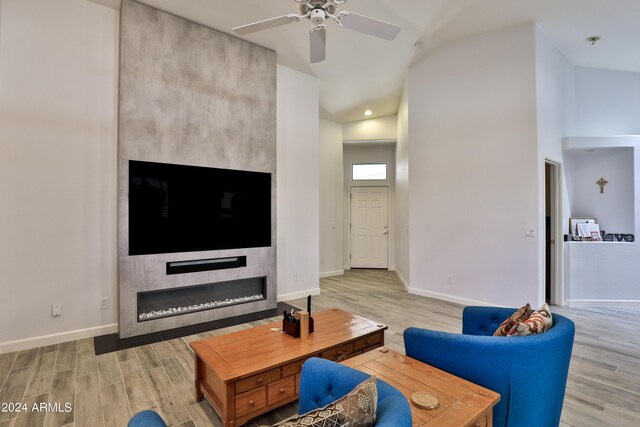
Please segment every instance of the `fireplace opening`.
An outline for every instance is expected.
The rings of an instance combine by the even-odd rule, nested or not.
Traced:
[[[141,292],[137,294],[138,322],[142,322],[201,311],[258,301],[266,299],[266,277],[243,279],[153,291]]]

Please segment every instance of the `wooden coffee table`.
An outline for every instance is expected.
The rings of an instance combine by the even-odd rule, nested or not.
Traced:
[[[336,361],[341,361],[384,345],[384,332],[387,326],[338,309],[312,313],[315,331],[305,340],[295,339],[281,332],[282,321],[190,343],[195,353],[195,387],[196,401],[205,396],[223,421],[224,426],[239,426],[256,416],[298,399],[300,374],[302,365],[309,357],[319,357]]]
[[[382,347],[347,360],[343,364],[376,376],[393,386],[403,393],[410,403],[413,419],[413,426],[464,427],[479,427],[492,426],[493,407],[501,400],[499,394],[389,349]],[[439,401],[439,406],[435,409],[422,409],[411,403],[411,398],[414,392],[424,391],[436,396]]]

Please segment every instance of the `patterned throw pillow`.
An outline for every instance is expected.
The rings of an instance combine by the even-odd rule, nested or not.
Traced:
[[[375,422],[375,417],[377,402],[377,395],[376,380],[375,376],[372,376],[361,383],[345,396],[321,408],[316,409],[301,415],[290,418],[275,425],[281,427],[372,427]]]
[[[548,305],[546,302],[538,311],[534,311],[529,319],[523,322],[521,322],[513,326],[511,330],[509,331],[508,336],[524,336],[542,334],[551,328],[553,324],[552,316]]]
[[[503,321],[493,335],[496,336],[506,336],[513,327],[513,326],[517,324],[525,321],[529,319],[532,313],[532,311],[529,302],[511,315],[510,317]]]

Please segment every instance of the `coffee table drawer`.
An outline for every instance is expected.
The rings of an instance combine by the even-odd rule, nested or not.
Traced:
[[[321,353],[322,358],[334,361],[341,361],[351,353],[353,352],[353,343],[347,343],[349,344],[342,345]]]
[[[356,351],[364,349],[381,343],[381,334],[374,334],[374,335],[356,340],[354,343],[354,351]]]
[[[280,369],[278,368],[272,370],[261,373],[238,381],[235,384],[235,393],[239,394],[258,387],[265,386],[268,384],[281,378]]]
[[[267,400],[269,406],[280,401],[295,396],[295,379],[293,375],[289,377],[284,379],[273,383],[267,386]]]
[[[235,396],[235,416],[238,417],[252,413],[266,407],[266,387],[263,387]]]

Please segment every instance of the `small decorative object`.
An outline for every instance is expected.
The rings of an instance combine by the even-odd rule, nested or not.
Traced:
[[[596,231],[592,231],[591,234],[591,241],[601,241],[602,239],[600,233]]]
[[[624,234],[620,233],[616,233],[615,235],[614,233],[616,240],[616,241],[620,242],[623,241]]]
[[[439,400],[437,396],[431,393],[427,392],[419,391],[421,392],[416,392],[412,394],[411,399],[412,403],[416,406],[422,409],[434,409],[438,408],[439,404]]]
[[[634,235],[632,234],[626,234],[623,239],[624,239],[625,242],[634,242],[635,240]]]
[[[578,224],[598,224],[597,218],[593,217],[569,217],[569,231],[573,238],[572,240],[581,240],[580,237],[590,237],[590,231],[598,231],[600,230],[590,229],[585,229],[586,235],[582,236],[579,235]]]
[[[615,241],[615,236],[612,234],[605,234],[604,239],[602,240],[611,242]]]
[[[604,187],[604,186],[609,182],[602,177],[597,181],[596,180],[596,184],[600,186],[600,192],[602,195]]]
[[[301,312],[306,314],[308,327],[306,328],[307,332],[307,336],[314,332],[314,320],[311,316],[310,309],[311,311],[311,295],[309,295],[307,302],[307,311],[305,312],[300,311],[295,313],[293,308],[290,312],[286,311],[283,312],[283,325],[282,330],[288,335],[292,336],[293,338],[297,338],[301,337]]]
[[[304,311],[302,311],[297,314],[299,314],[300,324],[300,336],[301,340],[305,340],[308,338],[309,334],[309,313]]]

